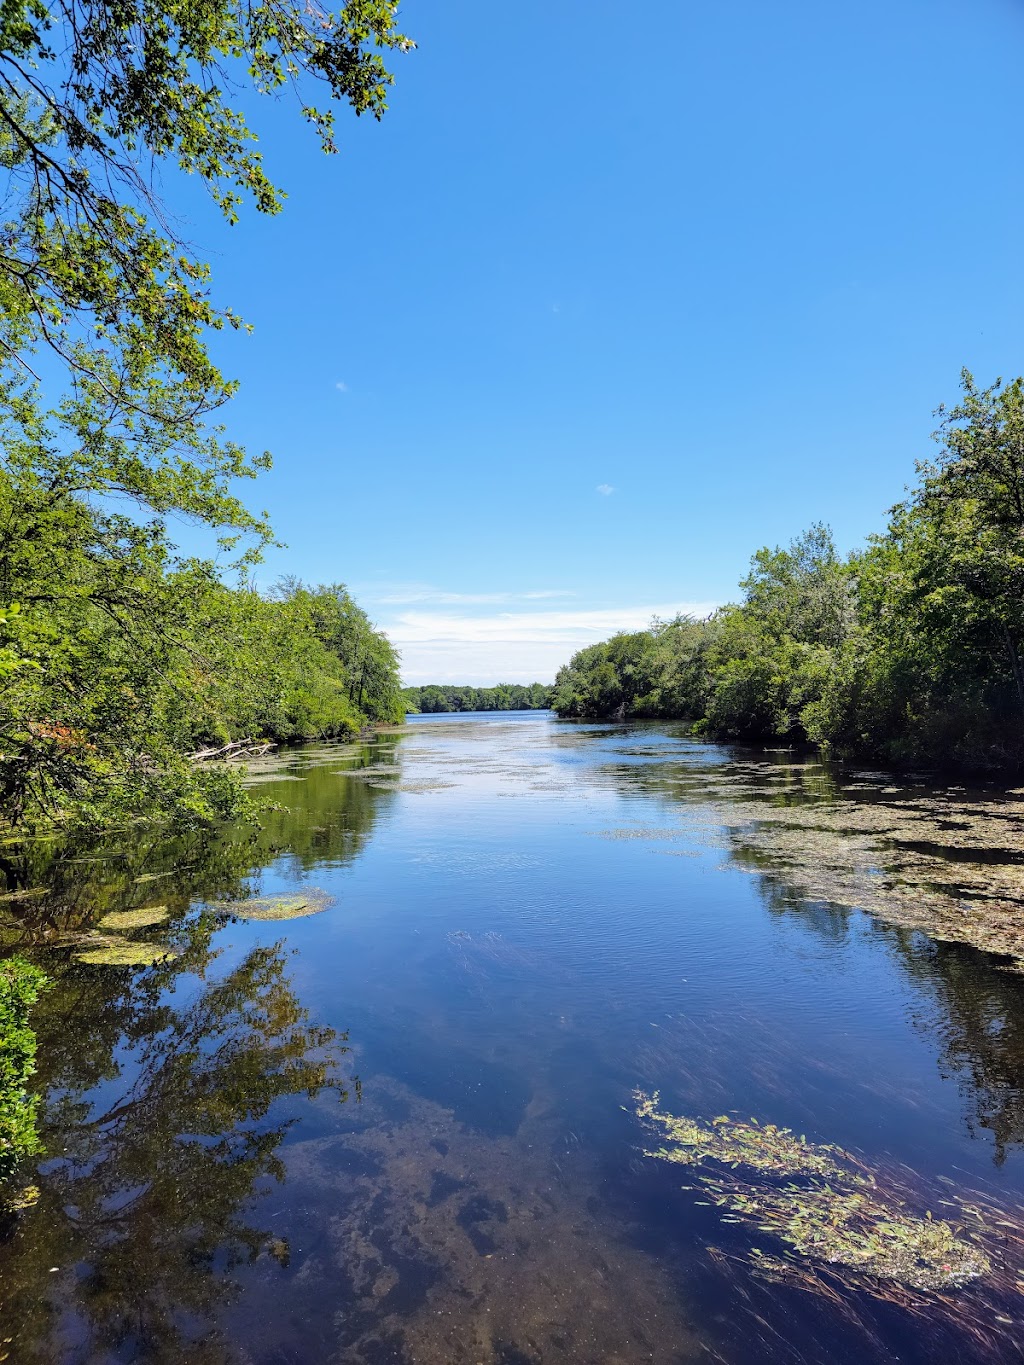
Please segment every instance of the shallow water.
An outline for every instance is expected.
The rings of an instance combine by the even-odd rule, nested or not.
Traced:
[[[36,1014],[46,1103],[39,1203],[9,1221],[0,1250],[0,1316],[11,1362],[368,1362],[533,1365],[563,1362],[993,1362],[1020,1358],[1024,1245],[1014,1241],[1024,1178],[1024,980],[993,958],[866,914],[821,896],[822,866],[798,874],[791,844],[779,858],[751,825],[751,805],[856,805],[933,793],[877,774],[843,774],[784,753],[747,752],[694,743],[672,725],[583,725],[523,714],[422,717],[368,745],[303,749],[259,766],[256,791],[278,804],[259,832],[172,843],[154,834],[67,851],[41,843],[0,856],[8,888],[42,892],[4,903],[18,925],[6,937],[37,956],[56,980]],[[941,1217],[966,1196],[1006,1209],[1001,1280],[903,1302],[820,1269],[813,1283],[759,1278],[749,1252],[771,1241],[723,1216],[687,1183],[687,1169],[648,1158],[631,1096],[656,1089],[675,1114],[752,1116],[849,1149]],[[132,935],[178,954],[148,969],[77,962],[74,938],[111,911],[159,905],[171,918]],[[282,921],[244,920],[244,897],[306,890],[333,898],[324,912]],[[931,833],[939,855],[971,863],[971,851]],[[1021,850],[983,856],[1011,866]],[[864,877],[887,875],[861,856]]]

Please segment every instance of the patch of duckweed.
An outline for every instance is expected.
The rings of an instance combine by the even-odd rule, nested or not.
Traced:
[[[344,774],[351,778],[373,782],[380,778],[395,776],[402,772],[400,765],[390,764],[377,764],[360,769],[349,771]]]
[[[662,1111],[658,1094],[635,1094],[637,1117],[663,1141],[645,1155],[695,1168],[696,1178],[714,1206],[724,1211],[723,1222],[742,1223],[780,1242],[789,1258],[823,1264],[856,1277],[859,1286],[871,1288],[871,1281],[892,1282],[912,1290],[933,1291],[955,1289],[990,1273],[993,1261],[976,1234],[947,1221],[912,1212],[895,1190],[883,1188],[877,1175],[844,1150],[833,1145],[812,1143],[788,1129],[720,1116],[708,1123]],[[755,1248],[753,1255],[758,1269],[780,1271],[776,1259]]]
[[[111,937],[98,946],[74,954],[78,961],[92,965],[115,966],[148,966],[172,956],[171,950],[166,946],[139,942]]]
[[[108,913],[99,920],[98,924],[101,929],[120,931],[150,927],[167,922],[170,913],[165,905],[157,905]]]
[[[333,903],[333,897],[323,890],[311,888],[298,893],[288,893],[251,898],[247,900],[215,903],[211,908],[243,919],[263,921],[284,921],[318,914],[328,909]]]

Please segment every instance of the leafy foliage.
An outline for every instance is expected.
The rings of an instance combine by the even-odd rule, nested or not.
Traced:
[[[153,814],[199,823],[232,814],[243,807],[238,778],[222,765],[197,767],[187,757],[196,747],[248,736],[282,739],[355,734],[367,720],[400,718],[396,656],[341,588],[307,590],[298,585],[268,603],[244,582],[230,590],[224,570],[248,571],[272,536],[266,515],[249,512],[236,487],[269,466],[269,455],[249,456],[210,420],[235,389],[209,357],[210,334],[241,320],[211,300],[208,268],[177,235],[154,187],[164,168],[199,176],[230,223],[246,198],[261,212],[276,213],[281,202],[234,97],[246,88],[267,95],[293,85],[326,151],[334,151],[332,101],[379,118],[386,106],[386,53],[412,46],[397,29],[395,0],[350,0],[335,14],[296,0],[227,0],[58,3],[12,0],[0,12],[0,170],[5,215],[0,252],[0,816],[7,822],[104,823]],[[168,533],[173,521],[190,522],[219,540],[218,561],[182,558]],[[62,363],[67,392],[55,402],[42,400],[33,353],[46,349]]]
[[[356,113],[381,117],[390,80],[383,54],[413,46],[396,28],[396,0],[349,0],[337,14],[293,0],[240,4],[235,0],[133,0],[116,6],[105,0],[45,5],[39,0],[9,0],[0,16],[0,170],[6,173],[4,248],[0,256],[0,284],[5,350],[26,365],[23,348],[39,341],[50,346],[76,371],[102,384],[112,406],[125,411],[153,412],[149,385],[162,374],[194,415],[218,406],[232,391],[207,354],[206,333],[240,320],[210,301],[208,269],[172,231],[154,188],[156,168],[165,162],[200,178],[230,223],[247,197],[261,213],[277,213],[282,198],[264,170],[254,134],[228,97],[245,86],[267,95],[293,85],[326,151],[335,151],[332,101],[347,102]],[[318,108],[303,98],[307,87],[319,87],[329,106]]]
[[[28,1025],[29,1012],[46,981],[44,973],[20,957],[0,962],[0,1182],[10,1178],[21,1159],[39,1152],[41,1147],[36,1131],[37,1097],[29,1094],[26,1084],[35,1070],[36,1037]]]
[[[704,621],[679,618],[581,650],[557,676],[552,705],[562,716],[681,717],[700,733],[736,739],[814,742],[840,754],[858,754],[897,764],[925,762],[996,768],[1024,764],[1024,392],[1024,379],[983,389],[964,371],[962,402],[941,414],[939,460],[918,466],[919,482],[906,500],[892,509],[888,529],[857,554],[841,560],[827,527],[817,525],[786,548],[762,549],[754,556],[740,603],[726,606]]]
[[[169,445],[169,425],[154,427],[147,419],[104,426],[99,394],[85,380],[57,414],[43,413],[32,395],[17,394],[0,434],[0,601],[12,602],[0,618],[0,805],[9,821],[110,822],[148,813],[192,821],[216,819],[241,809],[238,776],[220,765],[195,766],[187,756],[198,749],[253,735],[279,740],[353,735],[368,721],[398,719],[401,714],[396,653],[340,585],[310,589],[296,583],[283,585],[268,601],[245,584],[229,589],[212,561],[177,558],[166,527],[172,515],[262,542],[270,532],[230,491],[230,482],[256,472],[238,451],[184,423]]]

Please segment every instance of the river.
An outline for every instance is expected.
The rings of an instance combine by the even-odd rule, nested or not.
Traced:
[[[301,748],[255,766],[254,789],[273,803],[260,829],[174,839],[149,831],[65,849],[43,842],[5,849],[0,865],[15,898],[6,940],[35,956],[55,980],[36,1011],[45,1146],[35,1203],[7,1219],[0,1248],[0,1358],[16,1362],[356,1362],[360,1365],[498,1365],[1003,1361],[1021,1358],[1024,1310],[1024,979],[1009,960],[922,931],[924,908],[958,925],[997,884],[1008,925],[1020,867],[1013,795],[952,792],[923,778],[844,772],[800,755],[699,744],[673,724],[576,724],[537,713],[421,717],[366,744]],[[851,1242],[832,1201],[837,1178],[875,1227],[946,1226],[981,1268],[960,1282],[935,1286],[841,1255]],[[662,1113],[687,1118],[700,1136],[665,1160],[637,1092]],[[88,961],[109,925],[157,959],[149,966]],[[789,1156],[770,1172],[744,1156],[755,1128]],[[827,1173],[788,1172],[798,1143]],[[982,844],[969,833],[1003,813],[1011,825]],[[808,1232],[808,1206],[833,1233]]]

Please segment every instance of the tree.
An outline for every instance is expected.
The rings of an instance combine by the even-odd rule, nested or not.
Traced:
[[[236,483],[269,466],[269,456],[250,457],[208,421],[233,391],[207,353],[210,331],[240,320],[211,302],[208,269],[171,229],[154,184],[164,164],[200,176],[230,222],[247,195],[261,212],[277,212],[281,198],[266,175],[252,134],[228,94],[246,84],[266,95],[290,83],[379,118],[390,79],[383,54],[412,46],[397,30],[394,0],[350,0],[336,16],[296,0],[227,0],[58,3],[52,12],[38,0],[11,0],[0,15],[0,164],[6,216],[0,262],[0,807],[15,822],[33,813],[62,821],[74,807],[94,818],[156,809],[206,819],[238,809],[238,787],[221,772],[196,773],[186,761],[188,746],[209,736],[231,735],[240,720],[293,736],[358,730],[366,697],[393,716],[386,694],[396,661],[380,638],[371,639],[355,700],[356,677],[321,650],[312,671],[320,690],[307,698],[280,656],[252,670],[254,623],[264,613],[251,592],[229,600],[213,563],[179,559],[168,532],[169,518],[192,520],[217,533],[228,563],[244,573],[271,536],[267,516],[251,514],[235,494]],[[47,346],[65,363],[70,386],[63,400],[46,407],[33,380],[33,350]],[[304,114],[333,151],[333,113],[304,99]],[[285,614],[278,614],[272,635],[287,635]],[[296,650],[309,657],[316,632]]]
[[[745,608],[774,637],[788,636],[801,643],[837,647],[845,637],[855,616],[855,599],[850,571],[837,554],[830,527],[818,522],[786,548],[760,549],[753,557],[749,574],[741,582]]]
[[[294,0],[198,0],[132,0],[117,6],[107,0],[61,1],[51,10],[40,0],[10,0],[0,17],[0,167],[7,173],[5,242],[0,258],[3,349],[23,362],[25,345],[46,342],[74,369],[101,384],[111,404],[127,411],[151,411],[149,383],[162,373],[194,417],[219,405],[232,391],[207,355],[206,332],[240,320],[209,299],[209,270],[170,229],[154,183],[158,166],[167,162],[201,178],[230,223],[247,196],[260,212],[278,212],[282,197],[268,177],[243,114],[229,102],[229,92],[245,85],[264,95],[294,86],[326,152],[335,150],[332,101],[346,101],[356,113],[381,117],[391,79],[383,54],[413,46],[397,29],[397,0],[348,0],[337,14]],[[307,87],[318,87],[328,98],[327,108],[305,102]]]

